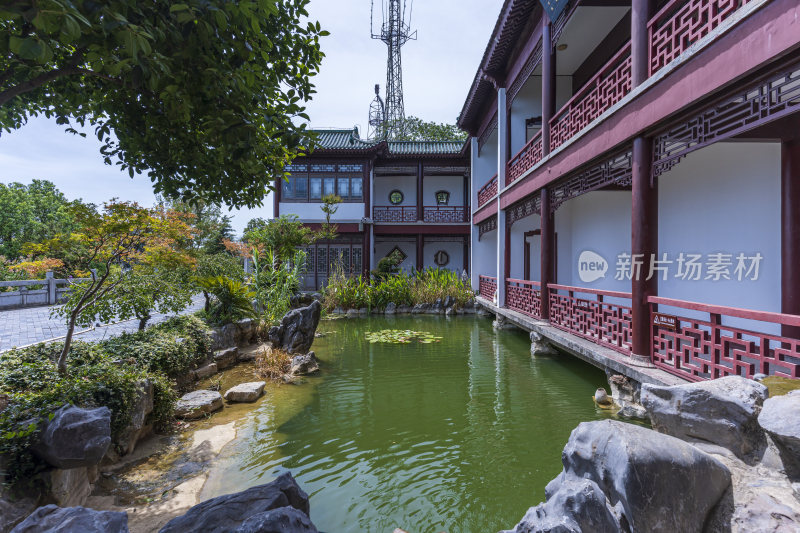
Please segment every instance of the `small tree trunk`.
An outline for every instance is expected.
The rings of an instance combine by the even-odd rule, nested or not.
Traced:
[[[151,317],[149,313],[144,316],[138,317],[139,321],[138,329],[141,331],[145,329],[147,323]]]
[[[70,349],[76,321],[77,313],[73,312],[70,316],[70,319],[68,325],[67,333],[65,337],[64,346],[58,359],[57,366],[58,372],[64,376],[67,372],[67,367],[66,363],[68,354]]]
[[[209,294],[207,291],[203,291],[204,298],[205,298],[204,310],[207,314],[210,310],[210,299]]]

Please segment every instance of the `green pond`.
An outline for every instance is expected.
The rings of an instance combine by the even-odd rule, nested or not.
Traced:
[[[398,526],[412,533],[484,533],[513,527],[529,507],[544,499],[544,486],[561,471],[560,452],[577,423],[609,416],[595,407],[591,397],[598,386],[607,386],[602,372],[569,356],[531,358],[527,334],[519,331],[494,331],[488,319],[461,317],[449,319],[427,316],[322,321],[319,330],[326,334],[313,344],[323,370],[300,385],[269,385],[266,396],[237,422],[238,437],[224,449],[201,494],[204,499],[269,481],[284,470],[290,470],[311,498],[311,518],[320,531],[331,533],[358,532],[390,532]],[[369,343],[366,334],[386,329],[414,330],[432,334],[442,340],[399,344]]]

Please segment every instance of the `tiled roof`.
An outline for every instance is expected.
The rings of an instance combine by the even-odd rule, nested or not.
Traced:
[[[381,141],[361,139],[357,128],[352,129],[317,129],[311,130],[316,136],[318,145],[316,150],[329,151],[375,151],[382,150],[389,155],[453,155],[460,154],[464,148],[464,142],[416,141]]]

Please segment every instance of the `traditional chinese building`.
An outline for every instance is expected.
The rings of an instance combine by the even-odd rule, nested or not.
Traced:
[[[505,317],[528,326],[561,345],[589,343],[610,360],[649,365],[689,380],[761,373],[800,377],[800,51],[800,4],[795,0],[592,0],[570,1],[506,0],[460,115],[459,125],[470,133],[472,229],[471,274],[483,302]]]
[[[322,287],[333,267],[341,266],[346,274],[368,274],[380,259],[396,251],[404,259],[400,266],[407,271],[436,267],[449,269],[462,273],[469,265],[470,214],[469,143],[368,141],[360,138],[358,129],[348,130],[317,130],[318,146],[310,155],[297,159],[288,169],[291,177],[277,185],[274,208],[275,216],[294,214],[310,227],[318,230],[326,218],[321,208],[323,195],[336,194],[343,200],[331,220],[337,224],[339,237],[334,242],[319,242],[308,249],[305,288],[312,290]]]

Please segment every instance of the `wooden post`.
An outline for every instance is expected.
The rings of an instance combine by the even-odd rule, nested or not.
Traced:
[[[542,44],[543,48],[542,57],[542,129],[543,155],[550,154],[550,122],[556,111],[556,60],[551,40],[552,30],[551,22],[548,21],[543,27],[542,38]]]
[[[800,314],[800,137],[792,140],[782,142],[781,161],[781,312],[787,314]],[[783,325],[782,330],[783,337],[800,338],[800,327]]]
[[[631,34],[632,86],[635,87],[646,81],[649,76],[649,37],[647,25],[650,17],[651,5],[651,0],[632,0],[631,23]]]
[[[651,361],[650,319],[650,310],[647,298],[658,294],[658,275],[648,280],[651,262],[658,252],[658,204],[657,183],[652,176],[652,139],[639,136],[635,138],[633,144],[632,173],[632,239],[631,252],[634,264],[641,258],[641,271],[634,268],[632,280],[632,347],[633,357],[642,361]]]
[[[549,298],[550,290],[548,285],[552,283],[552,279],[554,260],[554,216],[552,212],[549,192],[547,188],[541,188],[541,220],[540,255],[541,309],[542,320],[550,320]]]
[[[423,164],[420,160],[417,167],[417,221],[422,222],[424,219],[424,205],[423,198],[424,194],[423,179],[424,173]]]
[[[416,249],[416,267],[418,271],[422,271],[424,268],[423,254],[424,254],[424,234],[418,234],[417,236]]]

